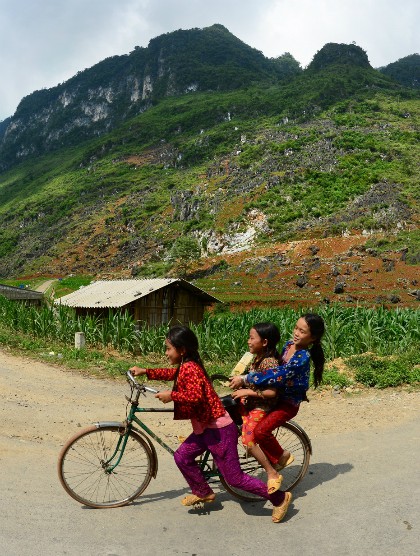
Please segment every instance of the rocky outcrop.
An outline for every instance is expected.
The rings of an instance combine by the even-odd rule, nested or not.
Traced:
[[[147,110],[154,102],[167,96],[186,94],[197,91],[223,91],[245,86],[249,83],[279,78],[281,71],[277,62],[264,57],[262,53],[244,44],[220,24],[212,27],[169,33],[151,40],[147,48],[136,47],[130,54],[108,58],[53,88],[36,91],[22,99],[13,117],[0,124],[0,171],[29,156],[41,154],[66,145],[72,145],[107,132],[126,119]]]

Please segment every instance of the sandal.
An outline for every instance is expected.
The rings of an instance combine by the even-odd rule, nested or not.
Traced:
[[[203,497],[202,498],[195,495],[193,494],[189,494],[191,495],[186,495],[182,501],[181,500],[182,505],[187,506],[199,506],[203,507],[204,503],[209,503],[214,502],[215,498]]]
[[[289,456],[286,461],[282,463],[278,462],[278,463],[273,465],[274,469],[275,469],[278,471],[279,471],[288,466],[294,461],[294,457],[290,452]]]
[[[267,491],[269,495],[273,494],[274,493],[280,489],[283,478],[281,474],[275,479],[269,479],[267,482]]]
[[[273,509],[272,516],[272,520],[274,523],[278,523],[283,519],[287,512],[289,506],[292,500],[292,494],[289,492],[285,492],[285,497],[283,503],[278,506],[275,506]]]

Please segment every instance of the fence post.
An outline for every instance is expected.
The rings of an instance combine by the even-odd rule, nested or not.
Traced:
[[[85,347],[85,334],[82,332],[76,332],[75,335],[75,348],[77,349],[81,349]]]

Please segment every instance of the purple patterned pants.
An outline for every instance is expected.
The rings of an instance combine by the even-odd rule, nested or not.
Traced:
[[[241,471],[237,449],[238,435],[237,426],[233,423],[225,427],[218,429],[207,429],[201,434],[192,433],[180,446],[176,451],[174,455],[175,462],[189,485],[193,494],[201,498],[205,497],[213,492],[207,483],[195,459],[209,449],[220,472],[226,481],[232,486],[260,496],[271,501],[274,506],[280,505],[284,499],[284,492],[278,491],[271,495],[267,494],[267,485],[263,482],[246,474]]]

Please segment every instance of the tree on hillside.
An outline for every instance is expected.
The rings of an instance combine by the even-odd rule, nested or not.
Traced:
[[[170,260],[174,262],[177,273],[181,277],[186,275],[191,262],[200,258],[201,254],[201,249],[197,240],[188,236],[180,236],[174,243],[170,252]]]
[[[288,52],[284,53],[276,58],[271,59],[276,66],[280,78],[290,77],[298,74],[303,71],[299,62]]]

